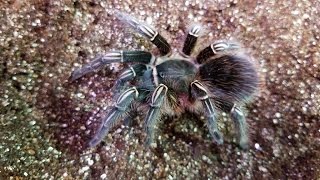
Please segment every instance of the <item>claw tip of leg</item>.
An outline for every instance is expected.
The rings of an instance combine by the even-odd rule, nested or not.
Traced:
[[[222,145],[224,142],[222,139],[218,140],[217,139],[215,140],[218,145]]]
[[[72,72],[69,78],[70,81],[72,82],[80,78],[79,74],[78,74],[77,70],[76,70]]]
[[[116,9],[112,12],[114,12],[115,16],[119,18],[119,17],[123,16],[123,14],[120,10]]]
[[[101,142],[99,140],[93,139],[89,141],[87,145],[89,147],[87,148],[92,148],[99,144]]]
[[[158,145],[154,142],[152,141],[154,140],[148,139],[146,140],[144,145],[146,146],[144,147],[151,148],[156,148],[157,146]]]
[[[213,134],[215,142],[219,145],[223,144],[223,139],[220,133],[216,131],[213,133]]]
[[[249,144],[246,142],[240,142],[239,144],[240,148],[244,150],[248,150],[249,148]]]

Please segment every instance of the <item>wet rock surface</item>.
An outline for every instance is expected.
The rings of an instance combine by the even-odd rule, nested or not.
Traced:
[[[319,1],[272,1],[264,2],[242,1],[207,2],[189,1],[148,2],[146,1],[122,3],[93,1],[32,1],[28,2],[11,0],[0,3],[0,174],[0,178],[37,179],[130,179],[162,179],[260,179],[316,179],[320,177],[320,49],[320,24],[318,20],[320,8]],[[120,124],[113,128],[103,143],[92,149],[86,149],[85,145],[98,127],[100,118],[104,115],[108,106],[112,104],[112,84],[125,65],[112,64],[99,72],[88,75],[74,82],[70,82],[68,78],[73,70],[88,62],[98,54],[117,49],[147,49],[157,53],[154,46],[118,21],[113,14],[113,9],[119,9],[151,24],[159,30],[178,51],[181,47],[187,27],[194,22],[203,24],[206,30],[198,44],[199,50],[215,40],[226,39],[234,39],[242,43],[256,60],[257,66],[260,72],[261,88],[253,102],[248,107],[247,116],[251,142],[249,151],[243,151],[236,146],[233,125],[228,116],[222,115],[219,124],[225,139],[224,145],[218,146],[213,143],[201,117],[189,114],[173,118],[164,118],[161,123],[157,147],[150,149],[144,148],[143,116],[138,116],[129,128]]]

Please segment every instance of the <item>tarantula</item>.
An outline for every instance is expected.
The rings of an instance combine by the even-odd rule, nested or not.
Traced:
[[[191,56],[193,50],[196,44],[201,29],[201,25],[196,25],[189,29],[181,52],[172,52],[171,47],[164,37],[159,34],[155,29],[148,25],[139,21],[130,15],[117,11],[116,14],[119,19],[123,21],[152,42],[159,50],[160,56],[156,57],[150,52],[138,50],[132,51],[114,51],[98,57],[81,68],[74,71],[71,76],[72,81],[78,79],[86,74],[100,70],[106,65],[112,63],[132,63],[134,64],[123,72],[115,84],[115,90],[127,89],[120,94],[115,103],[110,109],[102,120],[100,127],[94,136],[88,143],[88,147],[93,147],[100,143],[115,123],[125,116],[131,111],[133,103],[138,102],[142,104],[149,104],[149,109],[144,122],[145,129],[147,134],[146,143],[148,145],[154,144],[156,125],[163,115],[169,115],[180,114],[187,110],[195,113],[202,114],[205,116],[207,126],[212,137],[217,144],[223,144],[223,138],[218,128],[216,120],[217,116],[217,111],[222,111],[228,113],[233,121],[237,131],[238,141],[241,148],[246,149],[248,145],[247,127],[244,114],[241,110],[241,106],[250,100],[257,89],[258,85],[258,76],[250,57],[241,52],[241,46],[237,43],[225,41],[221,41],[213,43],[199,52],[196,57]]]

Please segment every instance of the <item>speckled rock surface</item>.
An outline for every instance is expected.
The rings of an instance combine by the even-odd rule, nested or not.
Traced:
[[[0,2],[0,179],[177,179],[320,179],[320,20],[320,1],[170,1],[166,3],[159,1],[129,1],[125,3],[90,1],[43,1],[31,0],[27,1],[9,0]],[[235,144],[232,122],[227,116],[222,116],[219,124],[225,136],[225,145],[218,146],[213,143],[201,118],[194,115],[187,114],[173,119],[167,118],[163,120],[157,147],[153,149],[146,149],[143,145],[145,136],[142,125],[143,119],[138,116],[130,128],[119,125],[115,127],[102,144],[93,149],[85,149],[84,145],[93,134],[106,107],[112,103],[110,87],[124,65],[113,64],[100,72],[88,75],[73,83],[68,80],[71,72],[98,54],[117,49],[149,49],[155,51],[154,46],[124,26],[113,15],[112,9],[119,9],[151,24],[163,34],[176,49],[181,48],[185,31],[189,24],[196,22],[203,24],[206,30],[199,45],[199,49],[218,39],[235,39],[243,44],[255,58],[260,71],[261,81],[261,90],[248,109],[247,118],[251,138],[250,150],[242,151]]]

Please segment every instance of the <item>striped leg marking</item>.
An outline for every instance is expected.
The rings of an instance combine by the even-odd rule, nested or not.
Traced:
[[[140,22],[136,19],[130,15],[119,11],[115,11],[116,16],[122,21],[129,25],[134,29],[140,34],[144,36],[150,40],[153,44],[157,46],[161,54],[162,55],[166,55],[170,53],[171,52],[171,48],[169,44],[164,38],[164,37],[159,34],[154,28],[146,24]]]
[[[231,118],[233,121],[235,125],[236,131],[237,129],[237,134],[239,142],[239,146],[243,149],[247,149],[248,147],[248,142],[247,127],[246,120],[244,115],[240,108],[235,105],[234,105],[230,112]]]
[[[147,69],[147,66],[143,64],[137,64],[130,67],[124,71],[123,71],[119,77],[119,78],[116,82],[114,86],[115,90],[117,91],[123,87],[127,81],[134,79],[135,77],[139,77],[142,76]]]
[[[214,43],[204,49],[200,52],[196,58],[198,63],[200,64],[204,62],[209,58],[218,54],[224,53],[226,51],[237,49],[241,48],[240,47],[240,46],[234,43],[220,42],[216,43]]]
[[[73,81],[80,78],[85,75],[92,72],[96,72],[100,70],[106,65],[112,63],[120,63],[135,62],[147,64],[150,62],[153,57],[154,56],[150,53],[145,51],[113,51],[115,52],[110,52],[104,55],[100,56],[97,57],[87,64],[82,67],[82,68],[77,69],[72,73],[71,77],[71,81]]]
[[[219,130],[218,129],[216,119],[216,115],[214,107],[211,101],[205,88],[200,82],[196,80],[191,83],[192,94],[199,100],[201,100],[204,108],[205,108],[206,112],[207,124],[209,131],[211,135],[217,144],[222,144],[223,142],[223,138]]]
[[[145,122],[145,129],[147,134],[146,145],[149,146],[154,142],[154,138],[155,130],[157,123],[160,119],[161,118],[160,109],[163,103],[166,96],[166,94],[168,89],[166,85],[160,84],[154,91],[151,99],[150,108],[146,117]]]
[[[182,51],[184,55],[189,56],[190,56],[190,55],[196,44],[201,28],[201,26],[197,25],[191,28],[189,32],[184,43],[183,49]]]
[[[118,98],[115,105],[112,108],[108,113],[102,120],[102,123],[100,127],[94,137],[89,141],[88,145],[89,147],[93,147],[100,143],[103,139],[108,133],[109,131],[120,118],[127,110],[129,106],[135,98],[137,98],[139,94],[136,88],[132,87],[121,94]]]

